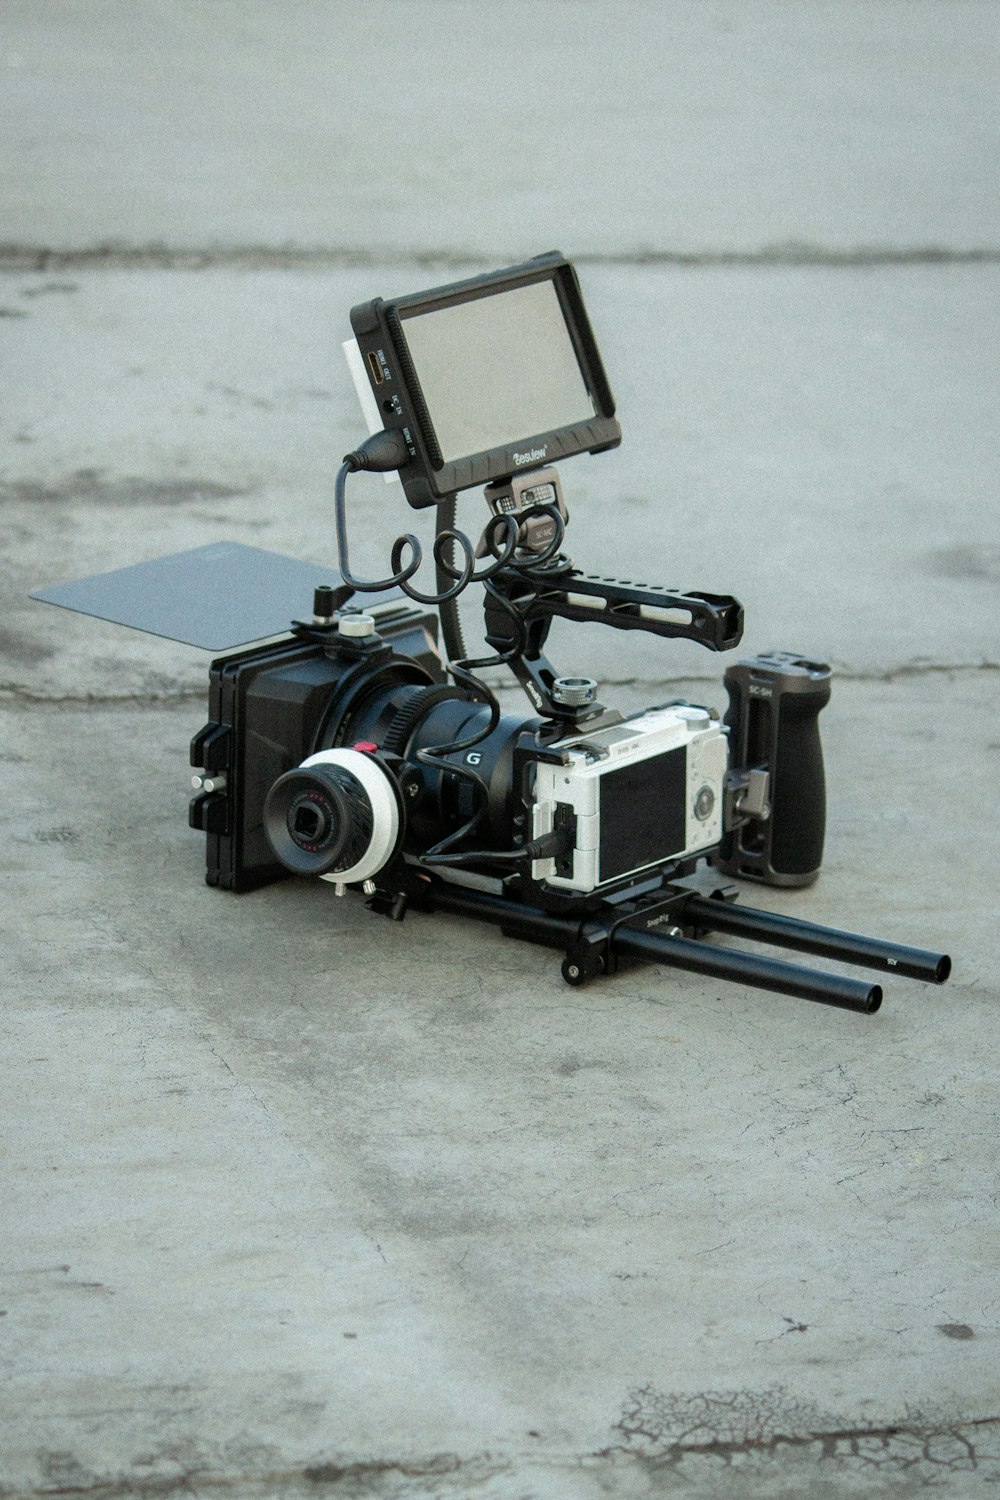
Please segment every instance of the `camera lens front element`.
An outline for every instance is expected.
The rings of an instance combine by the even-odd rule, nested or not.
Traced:
[[[298,796],[289,809],[286,821],[294,842],[304,849],[315,849],[327,842],[333,826],[322,791],[313,788]]]
[[[294,874],[318,876],[343,884],[363,881],[375,875],[391,859],[399,845],[402,824],[400,792],[390,772],[373,756],[354,750],[337,749],[319,752],[279,778],[269,790],[264,807],[264,829],[276,857]]]

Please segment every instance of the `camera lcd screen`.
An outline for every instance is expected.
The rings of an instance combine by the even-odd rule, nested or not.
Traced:
[[[607,881],[661,860],[665,854],[679,853],[685,849],[687,752],[682,746],[662,754],[610,772],[601,778],[600,821],[600,881]]]
[[[580,368],[554,283],[548,279],[450,306],[401,317],[404,334],[444,463],[513,444],[537,434],[592,420],[596,409]]]

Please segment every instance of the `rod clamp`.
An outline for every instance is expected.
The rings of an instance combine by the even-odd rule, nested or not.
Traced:
[[[723,819],[725,830],[730,831],[743,826],[751,820],[766,821],[771,815],[769,772],[762,768],[733,770],[727,772],[724,785],[724,800]]]

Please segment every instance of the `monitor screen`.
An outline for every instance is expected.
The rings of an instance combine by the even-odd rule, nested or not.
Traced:
[[[417,507],[436,503],[455,493],[584,452],[598,453],[618,445],[621,435],[614,403],[573,268],[560,253],[551,252],[520,264],[394,299],[375,298],[351,309],[354,346],[345,346],[370,430],[392,429],[403,434],[409,456],[398,472],[409,503]]]
[[[404,337],[445,464],[513,444],[533,436],[594,419],[595,403],[585,382],[553,280],[548,279],[431,310],[400,314]]]

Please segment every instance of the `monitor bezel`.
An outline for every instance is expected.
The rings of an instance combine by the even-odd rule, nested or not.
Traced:
[[[552,252],[525,263],[414,294],[391,299],[376,298],[351,310],[351,321],[367,378],[385,427],[403,432],[410,457],[399,473],[409,504],[418,507],[434,504],[459,491],[498,480],[584,452],[597,453],[617,446],[621,438],[613,397],[585,307],[575,270],[563,254]],[[557,428],[516,435],[502,445],[445,462],[439,449],[433,423],[406,340],[406,319],[546,281],[553,284],[584,384],[594,404],[595,417]]]

